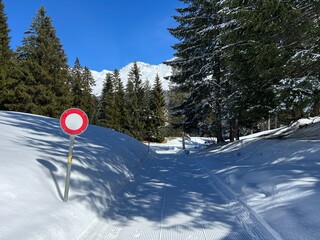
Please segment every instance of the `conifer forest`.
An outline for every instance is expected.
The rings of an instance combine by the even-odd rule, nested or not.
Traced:
[[[25,112],[58,118],[65,109],[72,107],[82,108],[88,115],[90,123],[128,134],[140,140],[163,141],[165,137],[182,135],[182,131],[191,135],[215,137],[217,142],[232,141],[249,132],[275,128],[300,118],[318,116],[320,111],[320,0],[314,0],[181,0],[185,7],[176,9],[176,15],[172,17],[177,23],[175,27],[168,26],[168,31],[179,41],[171,47],[175,50],[175,58],[164,62],[172,68],[173,72],[169,91],[164,91],[158,75],[152,85],[141,77],[139,66],[135,63],[129,72],[127,84],[124,86],[117,69],[105,76],[103,88],[100,96],[92,95],[92,88],[95,83],[89,67],[81,65],[81,59],[75,59],[73,67],[68,65],[68,60],[51,18],[47,13],[45,7],[40,7],[26,30],[20,46],[13,50],[10,46],[10,31],[3,1],[0,0],[0,110]]]

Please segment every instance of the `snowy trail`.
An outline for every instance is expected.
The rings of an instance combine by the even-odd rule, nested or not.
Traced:
[[[163,155],[158,159],[153,160],[145,171],[141,172],[141,176],[138,181],[132,183],[128,190],[119,195],[112,207],[93,222],[89,228],[80,236],[79,240],[86,240],[90,239],[101,240],[113,239],[122,240],[132,239],[153,240],[207,240],[230,239],[240,240],[251,239],[257,240],[268,239],[276,239],[253,215],[247,208],[236,199],[226,196],[228,192],[209,172],[190,157],[185,155]]]
[[[211,180],[211,185],[225,200],[228,204],[230,209],[237,218],[239,219],[243,226],[247,231],[253,238],[269,240],[282,240],[281,236],[270,227],[267,222],[266,222],[251,208],[243,201],[241,197],[238,196],[225,184],[216,176],[209,171],[201,162],[196,162],[199,166],[207,171],[210,176]]]

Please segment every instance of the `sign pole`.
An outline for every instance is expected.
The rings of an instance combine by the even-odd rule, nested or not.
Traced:
[[[66,177],[65,188],[64,197],[63,201],[66,202],[68,201],[69,188],[70,184],[71,166],[72,166],[72,156],[74,144],[75,135],[70,135],[69,149],[68,158],[67,170]]]
[[[76,136],[83,133],[87,128],[89,123],[88,118],[85,112],[80,109],[76,108],[72,108],[65,110],[62,114],[60,118],[60,126],[62,130],[70,136],[69,149],[68,158],[67,171],[66,176],[65,189],[63,201],[67,203],[68,200],[70,181],[72,162],[74,142]]]

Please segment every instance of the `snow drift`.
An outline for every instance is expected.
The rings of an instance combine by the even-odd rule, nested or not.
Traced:
[[[69,198],[69,203],[62,202],[64,188],[69,141],[69,136],[61,131],[58,120],[29,114],[0,111],[0,146],[1,150],[0,161],[0,239],[71,239],[79,234],[79,229],[84,230],[99,213],[107,208],[114,197],[128,183],[134,180],[135,175],[144,164],[148,162],[148,150],[145,145],[125,135],[112,130],[90,125],[84,134],[76,137],[74,146]]]
[[[212,174],[222,180],[226,187],[232,191],[235,198],[244,203],[250,210],[258,214],[280,237],[275,239],[288,239],[292,240],[307,239],[319,239],[320,233],[318,227],[320,223],[318,206],[320,195],[320,167],[319,157],[320,155],[320,140],[316,140],[313,131],[311,140],[304,134],[300,134],[298,139],[299,128],[294,133],[292,139],[268,139],[248,137],[242,140],[222,146],[213,147],[195,155],[194,158],[202,162]],[[319,129],[319,124],[315,123],[306,128],[302,128],[305,134],[309,128],[313,130],[317,127],[318,139],[320,138]],[[274,137],[278,137],[277,130]]]

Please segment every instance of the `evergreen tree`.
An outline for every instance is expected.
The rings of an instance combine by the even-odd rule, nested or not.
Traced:
[[[2,0],[0,0],[0,67],[1,73],[5,72],[9,64],[12,57],[12,51],[9,46],[10,42],[9,32],[10,32],[7,22],[7,17],[4,11],[4,5]]]
[[[92,88],[95,84],[93,77],[90,70],[86,67],[82,67],[78,58],[77,57],[73,68],[71,71],[70,76],[70,81],[72,96],[73,97],[72,106],[75,107],[79,108],[86,112],[91,123],[93,120],[95,115],[96,115],[94,107],[94,102],[95,100],[93,95],[92,94]]]
[[[26,35],[23,40],[23,45],[17,49],[17,57],[21,66],[23,75],[19,80],[19,84],[15,89],[15,94],[17,101],[10,105],[10,109],[29,112],[52,117],[59,117],[63,111],[71,105],[71,100],[68,82],[68,70],[67,59],[62,47],[60,40],[57,36],[50,17],[46,16],[46,11],[44,7],[41,7],[32,22],[29,30],[25,33]]]
[[[191,132],[196,130],[203,133],[214,130],[218,142],[223,140],[222,132],[229,130],[221,123],[230,122],[230,139],[233,140],[235,135],[239,136],[238,126],[247,127],[253,127],[273,114],[291,113],[291,119],[320,113],[319,50],[319,18],[320,2],[307,0],[296,1],[262,0],[252,1],[230,0],[216,1],[194,0],[181,0],[187,7],[176,9],[180,15],[173,18],[180,24],[175,28],[169,29],[170,33],[181,41],[173,46],[176,51],[176,58],[168,62],[175,71],[171,79],[176,85],[175,90],[186,94],[184,100],[175,109],[175,115],[183,119],[183,130]]]
[[[115,121],[115,130],[122,132],[125,132],[127,128],[128,129],[130,128],[129,125],[128,113],[127,113],[125,105],[125,93],[122,81],[121,80],[119,71],[116,68],[113,73],[114,80],[115,94],[114,99],[115,97],[115,117],[114,115]]]
[[[13,89],[17,84],[17,80],[19,72],[18,71],[18,67],[16,62],[13,57],[13,53],[9,46],[10,40],[9,32],[10,32],[7,22],[7,17],[4,11],[4,5],[2,0],[0,0],[0,97],[1,95],[0,102],[0,110],[8,110],[8,104],[12,102],[15,97],[13,93]]]
[[[151,114],[150,121],[151,119],[152,134],[154,138],[154,140],[158,142],[162,142],[164,139],[164,130],[163,128],[165,124],[165,115],[164,111],[165,103],[165,98],[160,79],[158,75],[157,75],[155,79],[155,82],[151,93],[150,110]]]
[[[86,112],[87,113],[91,123],[94,124],[95,124],[94,120],[96,115],[95,101],[95,97],[92,92],[92,87],[95,86],[95,81],[89,68],[85,66],[84,68],[83,75],[83,80],[84,84],[83,89],[83,108]]]
[[[103,126],[109,128],[114,128],[115,124],[115,95],[114,88],[115,90],[113,76],[111,73],[107,73],[105,79],[103,86],[100,102],[99,107],[99,114],[98,121],[100,126]]]
[[[277,106],[275,112],[280,116],[280,121],[287,123],[298,118],[319,115],[320,111],[320,83],[319,79],[320,75],[320,54],[319,38],[320,32],[319,19],[320,1],[307,1],[298,1],[294,2],[295,13],[295,17],[291,19],[288,23],[285,40],[282,44],[289,54],[288,60],[284,65],[285,72],[283,77],[275,87]]]
[[[135,61],[128,75],[128,82],[126,92],[127,90],[127,110],[130,116],[130,121],[131,129],[130,133],[139,140],[142,140],[144,136],[145,121],[144,120],[144,101],[143,103],[144,97],[144,89],[142,83],[141,75],[140,70],[136,62]]]
[[[145,127],[143,132],[144,136],[144,140],[150,140],[150,138],[152,134],[152,128],[153,130],[151,119],[151,114],[152,116],[151,109],[151,103],[152,93],[150,83],[148,79],[144,82],[143,90],[144,88],[144,95],[143,99],[144,105],[142,112],[142,114],[144,125]]]
[[[134,109],[133,104],[134,94],[134,85],[131,79],[128,79],[125,90],[125,110],[128,114],[128,123],[126,127],[125,132],[126,133],[132,136],[133,136],[132,131],[133,133],[133,120],[134,116],[133,113]]]
[[[232,107],[233,111],[237,112],[241,124],[249,127],[253,126],[262,119],[267,119],[279,103],[275,101],[275,87],[284,76],[286,71],[285,67],[292,54],[289,46],[295,43],[301,42],[298,38],[297,30],[299,26],[294,26],[290,23],[298,18],[299,11],[296,7],[296,1],[287,1],[283,2],[278,0],[266,1],[261,0],[255,1],[224,0],[225,8],[224,15],[228,23],[228,27],[224,33],[228,63],[230,71],[230,78],[237,91],[237,100]]]
[[[78,58],[76,58],[73,68],[71,69],[70,78],[70,82],[72,95],[73,99],[72,102],[72,106],[75,107],[81,108],[82,106],[82,99],[83,81],[82,77],[83,71],[83,67],[82,67]]]
[[[173,18],[179,23],[178,27],[169,29],[170,33],[181,41],[173,46],[177,58],[167,63],[177,70],[170,80],[179,85],[180,89],[189,93],[179,107],[176,113],[184,116],[185,120],[183,124],[183,129],[190,132],[196,129],[209,133],[213,131],[219,142],[223,140],[222,134],[223,108],[222,104],[224,87],[225,81],[223,72],[224,66],[222,48],[223,46],[220,37],[221,26],[224,21],[220,14],[220,6],[219,1],[203,1],[187,0],[189,1],[182,1],[188,5],[184,8],[176,9],[180,15]]]
[[[94,95],[92,95],[93,99],[93,111],[91,119],[90,120],[89,118],[90,124],[99,125],[99,121],[98,117],[99,111],[99,97],[98,97]]]
[[[168,117],[167,136],[182,136],[183,133],[182,124],[184,122],[183,115],[181,114],[176,115],[177,109],[175,107],[180,106],[187,94],[187,93],[183,91],[182,92],[180,88],[175,86],[175,85],[170,84],[169,88],[168,99],[168,110],[169,112]]]

